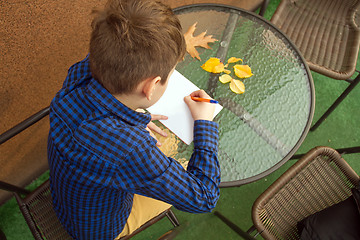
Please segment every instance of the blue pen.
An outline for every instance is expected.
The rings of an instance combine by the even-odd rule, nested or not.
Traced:
[[[192,100],[200,102],[204,102],[218,104],[218,101],[212,99],[208,99],[197,97],[191,97]]]

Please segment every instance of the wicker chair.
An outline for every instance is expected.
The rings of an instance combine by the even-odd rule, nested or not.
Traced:
[[[52,206],[52,201],[50,189],[50,185],[49,180],[46,181],[34,191],[27,195],[24,199],[19,196],[19,194],[15,193],[15,196],[21,211],[33,235],[36,240],[41,240],[45,239],[52,240],[68,240],[72,239],[63,227],[58,219]],[[150,220],[135,231],[130,235],[124,236],[121,240],[129,239],[166,216],[174,226],[174,227],[179,226],[179,222],[173,212],[169,209],[159,215]]]
[[[68,234],[61,224],[56,215],[52,205],[52,200],[50,190],[50,182],[47,180],[33,191],[32,192],[17,186],[4,182],[0,181],[0,189],[13,192],[22,213],[33,235],[36,240],[41,240],[45,239],[50,240],[65,240],[72,239]],[[17,125],[4,133],[0,135],[0,145],[37,122],[49,114],[49,108],[47,107]],[[179,226],[179,223],[174,213],[173,213],[170,208],[147,222],[131,234],[120,239],[122,240],[129,239],[166,216],[175,227]],[[25,194],[24,198],[20,197]],[[165,233],[162,237],[166,237]],[[168,232],[169,235],[172,232]]]
[[[349,80],[355,71],[359,48],[360,38],[360,19],[358,13],[360,6],[360,1],[354,0],[282,0],[270,21],[279,28],[293,41],[305,58],[311,70],[315,71],[331,78],[348,81],[350,85],[333,104],[313,126],[310,130],[315,130],[329,115],[360,81],[360,74],[353,80]]]
[[[351,188],[355,187],[358,183],[359,177],[340,155],[340,154],[333,149],[326,147],[316,147],[310,151],[302,158],[291,167],[260,195],[253,205],[252,214],[253,222],[256,229],[265,239],[299,239],[296,224],[299,221],[312,214],[335,204],[351,196]],[[252,232],[253,227],[247,232]]]
[[[244,239],[255,239],[252,235],[256,231],[255,238],[259,233],[265,239],[273,240],[277,239],[286,240],[292,240],[299,239],[297,227],[297,223],[308,216],[342,201],[348,198],[352,193],[351,189],[358,185],[360,178],[335,149],[327,147],[316,147],[310,151],[285,172],[257,198],[253,205],[252,212],[252,218],[254,225],[246,232],[245,232],[224,216],[218,212],[214,214],[236,232]]]

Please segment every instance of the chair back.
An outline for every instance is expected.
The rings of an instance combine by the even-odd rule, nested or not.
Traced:
[[[342,201],[351,196],[351,188],[355,187],[359,181],[359,177],[354,171],[335,150],[327,147],[318,147],[313,149],[291,167],[280,177],[255,201],[252,211],[252,216],[255,227],[265,239],[299,239],[296,225],[299,221],[312,214]]]
[[[360,28],[359,9],[360,5],[358,0],[282,0],[272,17],[271,22],[281,29],[294,43],[298,48],[308,63],[310,69],[332,78],[344,80],[349,78],[354,74],[359,49],[360,37]]]
[[[50,239],[53,240],[69,240],[73,239],[67,232],[63,227],[57,217],[52,204],[52,199],[50,189],[50,184],[49,180],[48,180],[24,198],[22,198],[15,192],[15,196],[21,211],[32,233],[36,240]]]

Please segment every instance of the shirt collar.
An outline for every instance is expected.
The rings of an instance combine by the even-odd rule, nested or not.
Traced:
[[[134,111],[123,104],[119,101],[111,94],[96,80],[92,78],[87,86],[87,90],[88,96],[94,100],[93,103],[100,107],[106,111],[116,115],[121,118],[125,121],[133,125],[142,125],[146,126],[150,122],[151,118],[150,114],[146,114]]]

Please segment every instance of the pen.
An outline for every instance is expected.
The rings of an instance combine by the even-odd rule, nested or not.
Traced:
[[[212,99],[208,99],[197,97],[191,97],[192,100],[200,102],[204,102],[218,104],[218,101]]]

